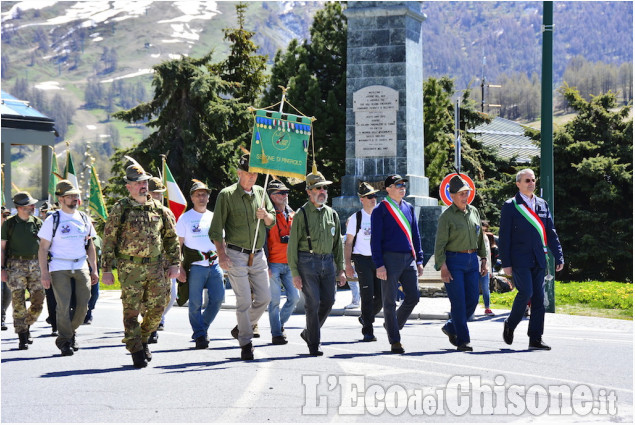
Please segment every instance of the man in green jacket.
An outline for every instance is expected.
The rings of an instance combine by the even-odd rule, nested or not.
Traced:
[[[255,185],[259,173],[249,171],[249,155],[245,154],[240,159],[237,172],[240,181],[221,190],[217,198],[209,235],[216,248],[220,267],[227,272],[232,288],[236,296],[237,334],[234,329],[232,333],[238,340],[241,347],[241,360],[253,360],[253,346],[251,341],[254,334],[253,329],[264,312],[271,299],[269,281],[267,260],[262,248],[266,240],[266,228],[271,228],[275,223],[275,210],[263,187]],[[259,219],[265,224],[258,224]]]
[[[306,342],[311,356],[322,356],[323,352],[319,350],[320,340],[320,330],[331,310],[335,300],[336,276],[341,287],[346,283],[343,249],[340,221],[337,213],[325,204],[328,198],[327,186],[333,182],[325,180],[323,175],[316,171],[306,176],[306,190],[310,200],[297,211],[291,228],[287,252],[288,263],[293,277],[294,286],[303,292],[305,299],[306,329],[302,331],[301,336]]]

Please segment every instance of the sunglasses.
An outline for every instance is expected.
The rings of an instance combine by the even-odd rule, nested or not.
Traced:
[[[279,191],[272,193],[275,195],[280,195],[284,196],[289,194],[289,191]]]
[[[372,194],[364,196],[366,199],[373,199],[377,198],[377,195],[375,194]]]
[[[537,180],[535,179],[530,179],[528,178],[523,181],[526,183],[534,182]]]
[[[408,187],[407,186],[406,183],[398,183],[394,184],[395,187],[399,189],[404,188]]]

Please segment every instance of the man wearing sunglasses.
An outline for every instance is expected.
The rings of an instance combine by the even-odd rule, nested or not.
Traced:
[[[545,311],[543,289],[547,264],[547,248],[555,256],[556,271],[563,270],[564,259],[562,250],[547,203],[542,199],[534,195],[536,184],[535,173],[530,169],[523,169],[516,174],[516,185],[520,191],[514,197],[506,201],[502,208],[499,235],[499,254],[505,274],[513,276],[513,283],[518,291],[508,318],[504,323],[503,339],[508,345],[512,344],[514,330],[522,319],[527,304],[531,299],[531,314],[528,328],[529,350],[551,350],[542,340]]]
[[[377,204],[377,190],[366,182],[361,182],[358,189],[358,195],[363,208],[348,218],[346,226],[345,259],[347,277],[352,278],[356,272],[359,280],[361,299],[361,315],[358,319],[362,325],[363,342],[377,341],[373,331],[373,323],[376,315],[382,310],[381,281],[376,275],[376,269],[372,259],[372,255],[370,243],[371,239],[371,215]]]
[[[396,174],[387,177],[384,183],[388,196],[378,207],[373,210],[371,217],[371,246],[372,258],[376,268],[376,275],[382,282],[382,291],[384,315],[385,321],[384,326],[387,331],[392,353],[403,354],[405,351],[401,343],[400,332],[413,309],[419,301],[418,277],[423,273],[423,255],[416,217],[413,206],[404,200],[407,180]],[[396,307],[397,290],[400,282],[406,297],[397,311]]]

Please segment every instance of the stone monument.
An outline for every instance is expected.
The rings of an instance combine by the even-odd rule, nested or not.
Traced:
[[[342,196],[333,199],[333,205],[343,219],[361,207],[356,193],[359,181],[367,181],[378,189],[383,189],[383,182],[389,174],[399,174],[409,179],[407,200],[414,205],[418,217],[423,249],[426,261],[433,254],[437,220],[442,211],[437,199],[429,197],[429,183],[424,171],[423,96],[423,51],[421,27],[426,17],[421,12],[421,1],[349,1],[345,14],[348,20],[347,59],[346,158],[345,174],[342,179]]]

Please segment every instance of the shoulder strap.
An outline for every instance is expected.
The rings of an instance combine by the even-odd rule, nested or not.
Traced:
[[[357,236],[360,230],[361,226],[362,215],[362,211],[360,209],[356,214],[356,230],[354,236],[352,245],[352,249],[354,249],[356,242]]]
[[[305,210],[303,206],[300,208],[302,212],[304,217],[306,230],[307,234],[307,240],[309,247],[309,251],[312,255],[313,253],[312,244],[311,239],[308,222],[307,216]]]
[[[59,225],[60,219],[60,215],[59,210],[58,210],[53,213],[53,227],[51,241],[52,244],[53,239],[55,236],[57,229]]]

